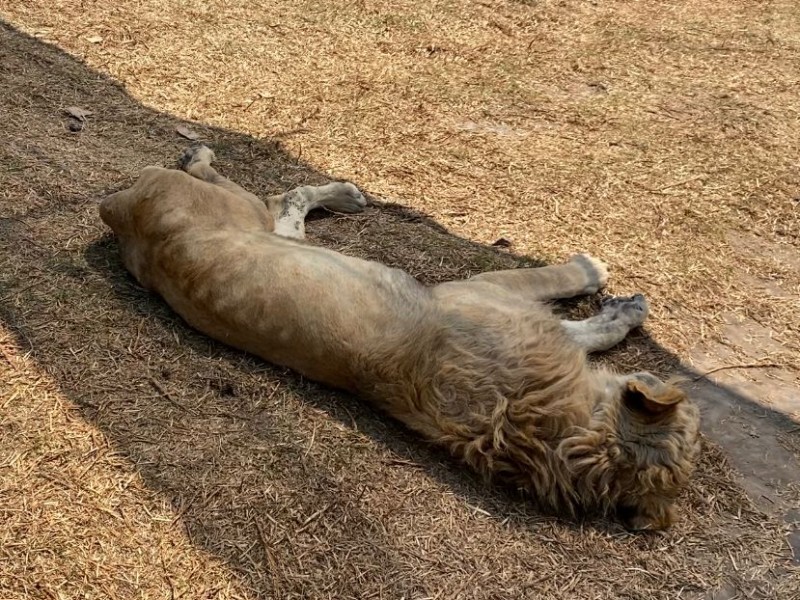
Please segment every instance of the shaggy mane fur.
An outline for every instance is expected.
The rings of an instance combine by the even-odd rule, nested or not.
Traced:
[[[370,377],[371,385],[358,389],[393,416],[432,441],[443,446],[483,476],[525,491],[546,508],[574,516],[586,510],[608,514],[619,508],[637,528],[661,528],[669,525],[673,518],[668,506],[690,478],[698,449],[698,412],[689,402],[677,407],[686,397],[676,386],[664,385],[656,403],[643,394],[654,393],[642,381],[624,379],[628,385],[620,385],[620,377],[607,370],[590,368],[584,352],[569,338],[549,311],[540,306],[529,310],[524,317],[491,324],[444,319],[444,324],[429,341],[415,334],[409,340],[410,367],[387,369],[384,361],[378,377]],[[395,361],[404,354],[397,344],[392,350]],[[390,385],[373,385],[376,380],[396,382]]]

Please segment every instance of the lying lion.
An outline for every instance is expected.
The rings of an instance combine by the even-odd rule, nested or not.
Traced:
[[[649,308],[643,296],[610,299],[597,316],[581,321],[558,320],[543,302],[596,292],[606,284],[607,272],[602,262],[582,254],[561,265],[485,273],[470,279],[426,287],[405,272],[304,243],[304,218],[310,210],[320,206],[338,212],[362,212],[367,202],[355,186],[345,183],[301,187],[263,201],[218,174],[210,165],[215,155],[203,145],[185,152],[181,171],[146,167],[132,188],[111,195],[100,204],[101,219],[118,235],[123,264],[144,287],[155,291],[192,326],[217,340],[293,369],[311,379],[364,397],[426,438],[445,447],[481,473],[525,490],[543,506],[572,515],[582,511],[616,512],[629,529],[662,529],[671,525],[673,501],[690,476],[698,450],[698,411],[680,390],[645,372],[622,376],[588,365],[587,353],[611,348],[645,320]]]

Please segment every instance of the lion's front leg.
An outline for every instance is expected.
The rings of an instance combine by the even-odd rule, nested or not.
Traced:
[[[502,288],[507,291],[517,293],[526,298],[544,301],[573,297],[578,295],[595,293],[606,285],[608,274],[607,267],[603,261],[586,254],[579,254],[574,256],[566,263],[535,268],[524,268],[482,273],[464,281],[465,285],[488,284]]]
[[[606,350],[614,346],[623,340],[632,329],[643,324],[649,312],[648,304],[644,296],[639,294],[629,297],[615,297],[605,301],[601,312],[596,316],[580,321],[561,320],[561,324],[573,339],[588,352],[598,352]]]

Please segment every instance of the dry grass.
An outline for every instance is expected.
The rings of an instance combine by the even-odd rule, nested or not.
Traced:
[[[363,216],[318,220],[308,230],[320,243],[405,268],[428,282],[520,263],[509,253],[484,246],[502,236],[513,241],[515,253],[551,260],[585,248],[615,266],[612,292],[644,291],[653,301],[651,337],[640,335],[608,359],[619,365],[669,371],[699,344],[721,340],[722,313],[745,314],[773,332],[781,347],[767,358],[797,374],[800,327],[797,86],[800,9],[792,2],[625,3],[476,1],[446,2],[98,2],[0,1],[1,17],[40,41],[0,28],[0,126],[0,280],[2,420],[0,424],[0,596],[24,598],[301,598],[691,598],[720,589],[721,597],[792,598],[800,595],[797,566],[789,563],[784,523],[752,505],[717,447],[709,443],[677,528],[664,536],[629,536],[610,523],[569,523],[549,518],[500,490],[489,490],[403,430],[349,398],[328,392],[195,335],[126,277],[96,215],[95,199],[130,180],[141,166],[168,162],[184,147],[173,128],[187,118],[217,149],[223,171],[259,194],[332,176],[350,179],[373,194],[412,207],[372,209]],[[72,104],[93,111],[81,133],[68,132],[61,109]],[[441,232],[424,214],[462,237]],[[41,42],[55,43],[85,64]]]

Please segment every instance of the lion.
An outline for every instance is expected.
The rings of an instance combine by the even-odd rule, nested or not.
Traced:
[[[344,182],[299,187],[264,201],[219,174],[211,165],[215,155],[206,145],[190,147],[180,160],[181,170],[146,166],[132,187],[108,196],[100,204],[100,217],[116,234],[123,264],[142,286],[160,295],[190,326],[221,342],[297,372],[310,379],[364,398],[426,439],[441,446],[482,475],[526,492],[541,508],[572,517],[591,512],[618,518],[629,530],[662,530],[673,524],[675,499],[689,481],[699,450],[699,413],[681,389],[646,372],[621,375],[590,364],[586,355],[611,348],[647,319],[648,305],[643,295],[610,298],[596,316],[578,321],[559,319],[546,304],[551,300],[598,292],[608,281],[607,265],[592,256],[580,253],[562,264],[482,273],[465,280],[425,286],[404,271],[306,243],[304,223],[308,211],[320,207],[342,213],[362,212],[368,202],[355,185]]]

